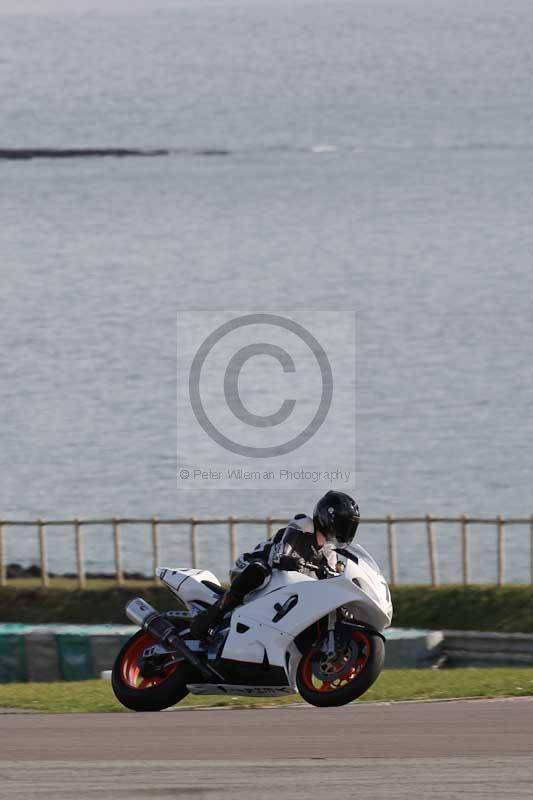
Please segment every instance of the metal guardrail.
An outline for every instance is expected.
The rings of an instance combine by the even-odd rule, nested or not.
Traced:
[[[111,518],[56,520],[0,520],[0,586],[7,586],[6,528],[11,527],[36,527],[38,538],[41,582],[43,587],[48,587],[50,582],[46,533],[47,527],[68,526],[72,527],[76,554],[76,571],[79,587],[84,588],[87,582],[84,554],[84,526],[106,526],[112,530],[114,553],[114,574],[116,583],[121,586],[124,582],[124,572],[122,558],[121,525],[143,525],[148,527],[151,537],[152,560],[154,571],[160,560],[160,526],[172,525],[189,526],[190,557],[192,566],[198,567],[198,549],[197,532],[200,525],[222,525],[227,527],[230,562],[235,561],[239,553],[238,545],[237,526],[243,524],[264,525],[268,539],[272,536],[274,526],[286,525],[287,518],[257,518],[247,517],[235,518],[230,516],[225,518]],[[396,527],[401,524],[425,524],[429,566],[429,583],[436,588],[440,584],[436,524],[453,524],[461,526],[462,582],[465,586],[471,583],[470,542],[470,525],[485,525],[495,527],[497,547],[497,585],[502,586],[505,582],[505,536],[507,527],[513,525],[529,526],[530,552],[530,582],[533,583],[533,515],[525,518],[499,516],[495,518],[469,517],[439,517],[428,514],[422,517],[396,517],[392,515],[375,518],[364,518],[360,521],[366,525],[386,525],[387,539],[389,580],[392,586],[398,583],[398,572]]]

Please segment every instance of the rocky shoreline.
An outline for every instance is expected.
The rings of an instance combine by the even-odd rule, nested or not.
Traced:
[[[6,570],[6,579],[37,578],[41,578],[41,568],[37,565],[32,565],[25,567],[17,563],[12,563],[7,565]],[[86,572],[85,577],[88,579],[93,579],[116,580],[116,573],[94,572]],[[123,577],[128,580],[149,580],[153,577],[140,572],[124,572]],[[49,578],[66,578],[75,579],[78,577],[76,573],[69,572],[57,573],[48,571]]]

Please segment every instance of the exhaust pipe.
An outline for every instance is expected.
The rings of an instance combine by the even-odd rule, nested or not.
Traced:
[[[128,603],[125,610],[127,617],[135,624],[142,628],[145,628],[145,623],[149,624],[150,619],[158,616],[158,612],[148,603],[141,598],[135,598]]]
[[[135,624],[149,633],[157,640],[162,642],[166,647],[176,652],[187,661],[205,678],[212,679],[214,674],[218,679],[222,678],[216,670],[203,664],[197,656],[188,648],[186,644],[177,633],[176,629],[169,619],[161,614],[148,603],[141,598],[135,598],[128,603],[125,610],[127,617]]]
[[[148,603],[141,598],[136,598],[130,601],[126,607],[126,615],[134,623],[148,632],[158,640],[167,646],[173,649],[179,649],[179,644],[183,644],[181,638],[176,634],[176,629],[170,620],[161,614]]]

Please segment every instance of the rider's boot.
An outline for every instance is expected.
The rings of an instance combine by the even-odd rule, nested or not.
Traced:
[[[190,628],[192,636],[199,639],[204,639],[209,634],[209,630],[219,622],[225,614],[243,603],[244,597],[251,592],[257,590],[269,580],[272,570],[270,566],[261,560],[253,560],[242,571],[235,576],[229,589],[215,604],[193,618]]]
[[[211,628],[215,627],[225,614],[233,609],[242,603],[242,597],[236,595],[229,589],[217,602],[193,618],[190,627],[191,634],[194,638],[201,639],[205,639]]]

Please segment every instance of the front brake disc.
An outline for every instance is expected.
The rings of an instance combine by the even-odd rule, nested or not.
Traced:
[[[359,647],[355,641],[340,643],[333,656],[329,656],[321,652],[316,655],[312,662],[312,670],[314,675],[320,680],[332,681],[345,674],[351,667],[355,665],[359,656]]]

